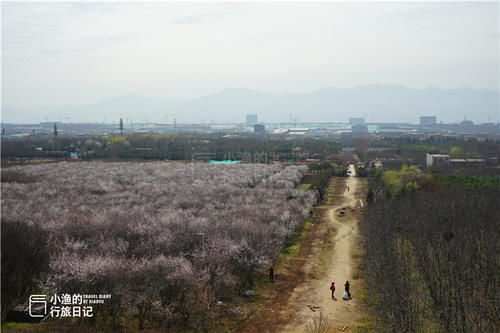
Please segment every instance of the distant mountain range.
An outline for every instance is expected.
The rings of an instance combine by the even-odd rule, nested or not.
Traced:
[[[463,88],[457,89],[442,89],[438,88],[416,89],[393,85],[367,85],[350,88],[325,88],[306,93],[273,94],[244,88],[226,88],[214,94],[190,100],[182,99],[141,97],[133,94],[104,100],[94,104],[62,105],[54,105],[26,108],[19,108],[6,105],[2,107],[2,123],[37,123],[43,121],[86,122],[118,122],[120,118],[134,122],[151,122],[172,123],[174,118],[179,123],[225,123],[244,122],[246,114],[258,114],[260,122],[286,122],[295,117],[301,122],[347,122],[349,117],[366,117],[367,122],[406,122],[417,123],[421,115],[436,115],[439,121],[451,123],[463,120],[464,117],[477,123],[498,121],[500,106],[500,92],[495,90]]]

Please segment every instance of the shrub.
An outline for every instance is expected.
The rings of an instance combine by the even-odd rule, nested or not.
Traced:
[[[2,315],[2,319],[5,318],[6,313],[12,306],[26,302],[30,293],[37,289],[39,283],[43,278],[44,274],[48,271],[50,258],[49,253],[49,237],[48,232],[36,224],[29,224],[25,222],[13,222],[2,220],[1,227],[1,277],[2,281],[1,286],[2,298],[1,296]]]

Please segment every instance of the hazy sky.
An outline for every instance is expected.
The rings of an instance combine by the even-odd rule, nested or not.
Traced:
[[[32,3],[2,2],[2,103],[21,107],[45,104],[85,103],[130,93],[151,96],[194,98],[213,93],[226,87],[244,87],[277,93],[290,92],[305,92],[324,87],[348,87],[365,84],[399,84],[416,88],[435,86],[443,88],[463,87],[499,89],[499,6],[498,2],[480,3],[366,3],[362,2],[304,3],[122,3],[110,2]]]

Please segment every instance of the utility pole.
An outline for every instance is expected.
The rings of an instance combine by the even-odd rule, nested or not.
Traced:
[[[124,130],[123,121],[121,117],[120,120],[119,127],[120,131],[120,135],[123,136],[123,128]]]

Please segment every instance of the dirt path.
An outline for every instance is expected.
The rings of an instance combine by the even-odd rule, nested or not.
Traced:
[[[327,317],[333,328],[340,330],[352,327],[360,317],[356,295],[357,282],[353,278],[353,261],[351,257],[354,239],[358,233],[357,218],[350,216],[339,217],[341,208],[345,206],[347,211],[359,204],[359,199],[355,198],[358,183],[358,179],[354,177],[349,177],[346,184],[350,190],[343,193],[344,200],[342,204],[333,206],[328,213],[328,217],[337,230],[333,255],[329,263],[327,273],[320,280],[314,280],[295,289],[289,304],[291,308],[300,308],[292,322],[284,328],[283,332],[305,332],[307,321],[311,321],[320,312]],[[345,280],[350,280],[353,300],[349,301],[342,301]],[[329,288],[333,280],[336,285],[336,301],[332,300]]]
[[[352,176],[346,179],[345,190],[341,195],[336,194],[334,200],[321,210],[321,224],[311,235],[312,239],[310,248],[300,265],[301,272],[305,278],[301,281],[287,285],[290,289],[280,289],[262,310],[241,326],[239,332],[305,332],[307,323],[311,323],[321,312],[327,319],[332,328],[331,332],[349,332],[362,315],[356,295],[356,291],[359,283],[355,280],[352,254],[358,232],[358,225],[359,209],[351,210],[359,205],[358,192],[360,188],[359,179]],[[353,299],[349,301],[343,301],[342,296],[346,279],[350,282]],[[326,245],[325,234],[333,227],[336,231],[333,242],[333,250]],[[332,300],[329,288],[332,281],[336,284],[336,301]],[[314,269],[319,265],[324,265],[323,274],[316,278]],[[354,169],[351,165],[352,175],[354,176]],[[341,216],[342,209],[346,214]]]

